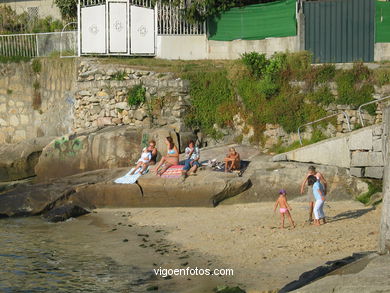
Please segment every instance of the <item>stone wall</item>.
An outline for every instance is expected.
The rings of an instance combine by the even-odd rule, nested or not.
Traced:
[[[378,124],[354,131],[354,132],[345,134],[339,137],[329,139],[279,155],[273,157],[273,161],[296,161],[300,162],[311,163],[341,167],[350,169],[350,175],[357,177],[364,177],[378,179],[382,179],[384,166],[383,151],[383,143],[385,139],[383,132],[383,124]]]
[[[324,108],[328,115],[339,114],[336,118],[333,118],[334,122],[330,123],[332,121],[331,118],[326,126],[320,126],[317,124],[313,125],[319,128],[326,137],[336,137],[349,132],[347,121],[342,112],[345,112],[348,116],[351,130],[357,129],[361,127],[358,111],[358,107],[354,107],[349,105],[330,104]],[[264,142],[263,147],[265,151],[270,150],[274,146],[281,143],[286,146],[298,141],[299,137],[296,131],[292,133],[287,133],[283,128],[276,124],[267,124],[264,133]],[[362,109],[362,118],[365,126],[382,123],[383,109],[390,104],[390,99],[378,103],[376,110],[375,115],[370,115],[364,107]],[[375,86],[374,100],[390,96],[390,85],[385,85],[381,87]],[[311,126],[301,127],[301,135],[302,139],[310,140],[313,132],[313,127]],[[330,82],[328,85],[332,93],[337,97],[337,87],[334,82]],[[304,92],[305,82],[293,82],[293,86],[301,87]]]
[[[390,156],[389,158],[390,145],[389,141],[390,137],[390,107],[386,109],[385,114],[384,132],[383,139],[384,140],[383,147],[384,147],[383,151],[385,159],[385,167],[383,185],[383,193],[382,214],[380,228],[380,237],[379,244],[381,253],[390,253]]]
[[[176,77],[170,73],[161,73],[150,71],[132,69],[123,65],[104,64],[88,61],[82,61],[78,70],[78,80],[75,95],[76,96],[73,130],[78,131],[93,127],[102,127],[110,125],[128,125],[140,129],[160,127],[169,128],[178,133],[184,133],[189,130],[184,125],[184,115],[189,105],[189,82]],[[145,101],[139,105],[129,105],[128,101],[129,91],[136,85],[141,85],[145,90]]]
[[[0,65],[0,144],[7,143],[16,143],[27,139],[44,136],[57,136],[70,131],[72,122],[71,120],[73,104],[72,88],[75,79],[75,75],[73,71],[75,67],[73,60],[39,59],[41,63],[41,69],[34,73],[31,63],[13,63]]]

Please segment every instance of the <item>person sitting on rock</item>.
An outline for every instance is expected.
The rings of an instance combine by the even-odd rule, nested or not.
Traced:
[[[158,151],[156,147],[156,142],[154,140],[150,140],[149,142],[148,151],[152,152],[151,153],[151,158],[148,165],[155,165],[157,161],[157,157]]]
[[[177,148],[173,142],[173,139],[170,137],[166,137],[166,141],[168,151],[166,156],[163,156],[156,167],[155,171],[156,175],[160,176],[170,167],[174,165],[178,165],[179,161],[179,153]],[[162,167],[160,171],[159,168]]]
[[[196,145],[195,147],[195,142],[192,140],[190,140],[185,150],[185,165],[182,172],[182,178],[186,178],[191,171],[194,175],[196,172],[198,167],[200,167],[199,158],[200,160],[200,153],[199,149]]]
[[[229,148],[229,152],[224,160],[225,164],[225,172],[230,172],[234,170],[239,170],[240,168],[241,162],[239,153],[236,151],[234,147],[230,147],[232,148]]]
[[[138,160],[136,165],[132,172],[131,171],[130,175],[133,175],[137,169],[141,168],[140,173],[141,175],[146,170],[152,157],[152,153],[145,147],[143,150],[143,151],[139,160]]]

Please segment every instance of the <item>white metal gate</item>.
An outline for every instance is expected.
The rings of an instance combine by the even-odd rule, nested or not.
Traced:
[[[129,0],[107,0],[105,4],[80,7],[79,13],[80,27],[81,54],[127,55],[154,55],[156,51],[155,47],[156,33],[155,9],[148,8],[131,5]]]

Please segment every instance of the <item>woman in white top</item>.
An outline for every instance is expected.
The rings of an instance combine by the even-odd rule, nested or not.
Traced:
[[[132,172],[131,171],[130,175],[133,175],[138,169],[142,167],[140,174],[142,174],[146,169],[147,168],[152,157],[152,153],[150,152],[148,148],[144,147],[143,151],[139,160],[138,160],[136,165]]]

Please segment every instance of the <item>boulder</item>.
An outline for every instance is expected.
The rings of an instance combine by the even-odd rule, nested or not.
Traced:
[[[173,140],[176,146],[179,148],[179,142],[177,133],[173,130],[169,128],[158,128],[156,129],[144,129],[143,133],[142,134],[142,145],[147,145],[148,141],[153,140],[157,141],[156,142],[156,146],[158,150],[158,160],[167,153],[167,147],[165,141],[166,141],[166,137],[172,137]]]
[[[88,210],[79,206],[70,203],[59,207],[54,208],[51,210],[43,214],[43,217],[50,222],[61,222],[66,220],[70,218],[74,218],[90,213]]]
[[[42,151],[44,147],[52,141],[55,137],[38,137],[40,138],[31,139],[15,144],[10,144],[0,145],[0,182],[18,180],[30,177],[35,175],[34,167],[37,163]]]
[[[54,140],[47,146],[43,150],[42,154],[35,168],[36,173],[40,182],[53,178],[58,178],[87,171],[100,169],[111,168],[124,167],[137,160],[140,154],[141,132],[138,131],[128,126],[119,126],[115,127],[107,127],[99,129],[94,128],[83,132],[69,134]]]

